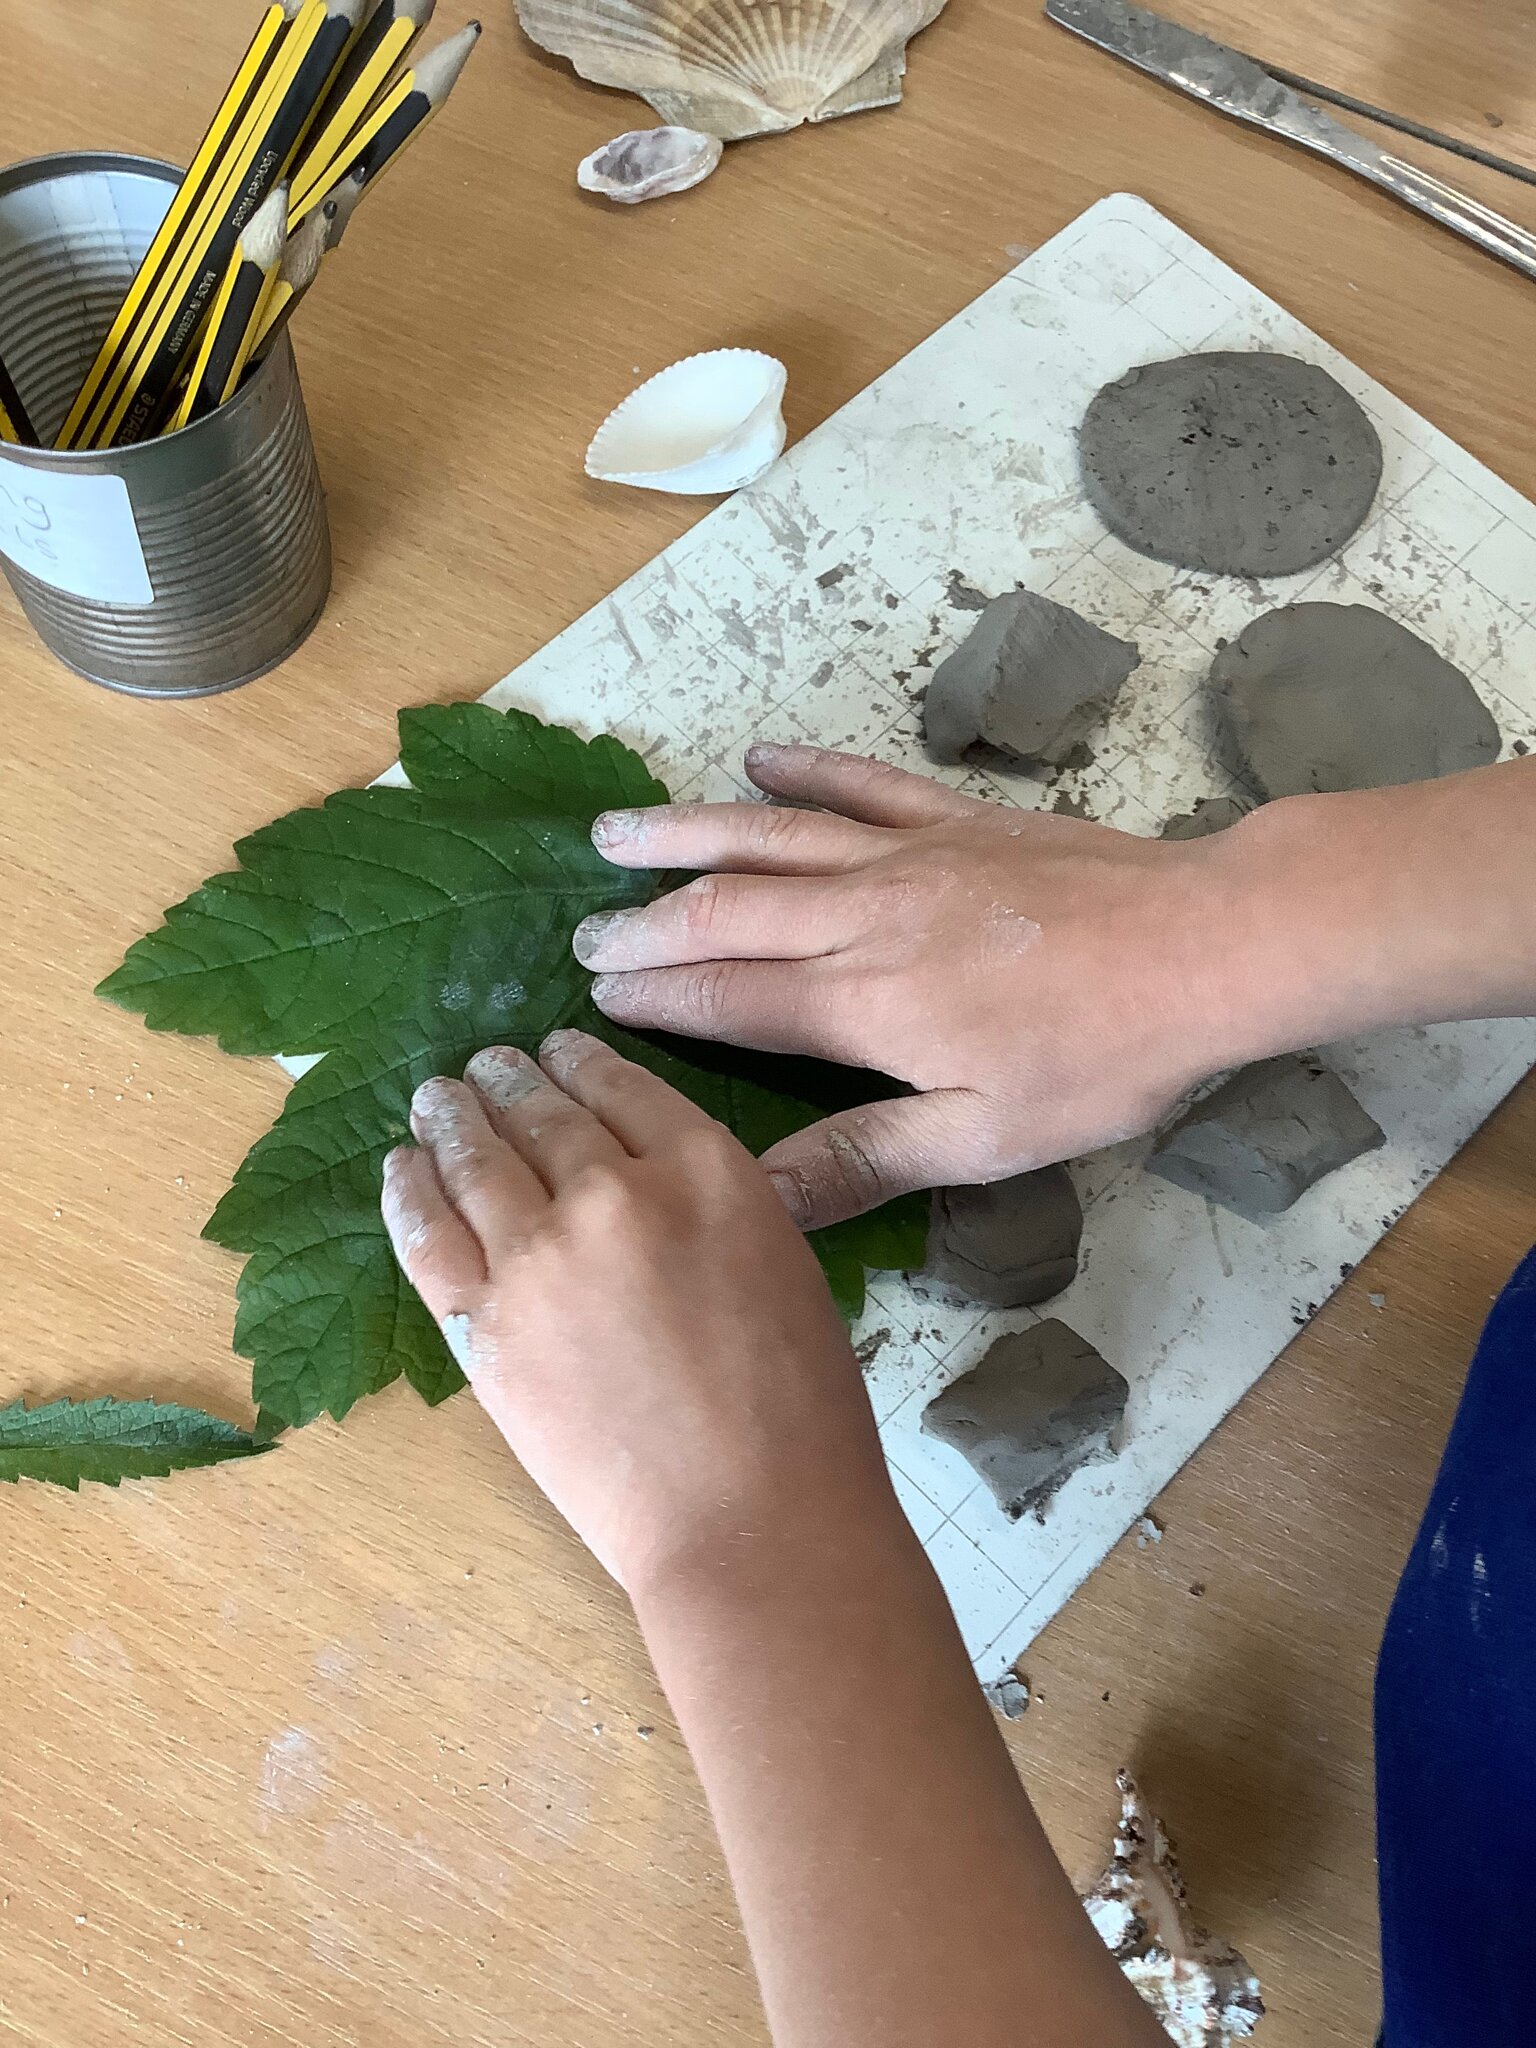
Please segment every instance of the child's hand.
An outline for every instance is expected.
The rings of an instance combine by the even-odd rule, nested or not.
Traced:
[[[559,1032],[541,1048],[542,1067],[516,1049],[488,1048],[470,1062],[464,1082],[432,1080],[416,1091],[411,1123],[419,1148],[401,1147],[386,1160],[382,1209],[398,1259],[454,1348],[479,1399],[527,1470],[609,1570],[635,1596],[671,1566],[818,1519],[894,1507],[858,1368],[818,1266],[762,1169],[725,1129],[664,1083],[581,1032]]]
[[[763,1160],[803,1229],[830,1223],[912,1189],[997,1179],[1118,1140],[1153,1124],[1191,1083],[1241,1055],[1229,985],[1243,981],[1234,935],[1249,936],[1252,916],[1233,917],[1229,854],[1243,828],[1201,844],[1157,843],[1083,821],[988,804],[890,766],[806,747],[753,747],[746,768],[761,788],[807,808],[687,804],[599,817],[593,839],[613,863],[701,873],[698,880],[641,908],[590,917],[574,934],[578,959],[599,973],[593,1000],[615,1021],[870,1067],[909,1083],[915,1093],[841,1113],[782,1141]]]

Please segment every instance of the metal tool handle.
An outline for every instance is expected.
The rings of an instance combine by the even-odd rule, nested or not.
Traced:
[[[1047,0],[1046,16],[1099,47],[1235,119],[1288,140],[1363,177],[1522,273],[1536,280],[1536,236],[1448,183],[1386,152],[1272,76],[1254,60],[1125,0]]]
[[[1458,233],[1531,278],[1536,279],[1536,236],[1453,186],[1400,159],[1383,153],[1374,169],[1359,163],[1362,173],[1426,215]]]

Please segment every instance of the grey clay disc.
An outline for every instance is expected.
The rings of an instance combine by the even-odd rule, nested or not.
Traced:
[[[1078,430],[1079,454],[1087,496],[1114,535],[1140,553],[1190,569],[1254,577],[1292,574],[1322,562],[1339,549],[1364,521],[1381,480],[1382,450],[1373,426],[1356,401],[1321,368],[1279,354],[1214,351],[1143,365],[1096,393]]]
[[[1410,630],[1369,607],[1314,602],[1275,609],[1259,617],[1216,656],[1209,676],[1220,716],[1254,778],[1269,797],[1381,787],[1432,778],[1496,761],[1502,744],[1496,723],[1465,676]]]

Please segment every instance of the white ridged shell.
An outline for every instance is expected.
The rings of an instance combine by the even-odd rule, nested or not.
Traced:
[[[685,495],[717,495],[736,490],[760,477],[782,453],[786,434],[781,404],[787,378],[783,364],[771,356],[751,350],[727,349],[696,355],[669,366],[635,390],[602,424],[586,452],[586,473],[601,480]]]
[[[936,17],[946,0],[515,0],[522,25],[534,42],[569,59],[584,78],[641,95],[667,122],[688,126],[730,141],[899,101],[907,41]]]
[[[583,160],[577,171],[578,186],[624,205],[689,190],[710,175],[720,161],[723,145],[717,138],[685,127],[663,126],[628,132],[617,137]]]

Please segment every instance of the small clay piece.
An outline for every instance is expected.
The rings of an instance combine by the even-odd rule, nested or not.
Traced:
[[[1015,1520],[1030,1511],[1043,1522],[1045,1503],[1073,1473],[1085,1465],[1109,1461],[1116,1455],[1115,1433],[1123,1418],[1129,1391],[1127,1382],[1084,1340],[1061,1321],[1052,1319],[997,1339],[977,1366],[943,1391],[923,1410],[923,1431],[962,1453],[976,1469],[1008,1517]]]
[[[696,186],[712,173],[721,159],[723,146],[719,138],[679,126],[663,126],[626,132],[610,141],[579,163],[576,181],[583,190],[600,194],[620,204],[634,204],[656,197],[677,194]]]
[[[1172,817],[1163,826],[1160,836],[1163,840],[1186,841],[1198,839],[1227,830],[1248,814],[1251,806],[1240,798],[1225,796],[1200,798],[1190,812]]]
[[[1227,2048],[1252,2036],[1265,2011],[1258,1981],[1245,1957],[1229,1943],[1212,1938],[1191,1914],[1183,1881],[1164,1828],[1145,1803],[1131,1774],[1122,1769],[1115,1779],[1123,1803],[1110,1863],[1081,1900],[1089,1918],[1125,1975],[1148,2004],[1176,2048]]]
[[[1036,593],[1017,589],[987,603],[966,641],[939,665],[926,691],[923,716],[928,753],[937,760],[956,762],[978,741],[1027,763],[1062,766],[1113,701],[1140,658],[1138,648],[1099,629],[1068,608]]]
[[[1007,1720],[1016,1721],[1023,1718],[1030,1706],[1031,1694],[1028,1682],[1015,1671],[1010,1670],[997,1680],[984,1684],[983,1691],[990,1705]]]
[[[932,1197],[926,1259],[921,1278],[958,1290],[969,1299],[997,1307],[1015,1307],[1042,1301],[1062,1291],[1075,1277],[1083,1220],[1081,1205],[1067,1167],[1056,1165],[985,1185],[935,1190]]]
[[[1412,632],[1373,608],[1316,602],[1278,608],[1255,620],[1216,656],[1209,675],[1221,717],[1254,778],[1270,797],[1377,787],[1428,779],[1494,761],[1500,750],[1499,728],[1465,676]]]
[[[1194,570],[1256,577],[1292,574],[1322,562],[1344,545],[1366,518],[1381,479],[1380,440],[1362,408],[1329,374],[1313,365],[1273,352],[1213,352],[1145,364],[1096,393],[1079,428],[1078,445],[1085,490],[1096,513],[1121,541],[1142,554]]]
[[[1186,1112],[1160,1139],[1147,1163],[1149,1172],[1253,1221],[1264,1221],[1283,1212],[1322,1177],[1384,1142],[1384,1134],[1338,1075],[1311,1059],[1287,1055],[1246,1067]]]

